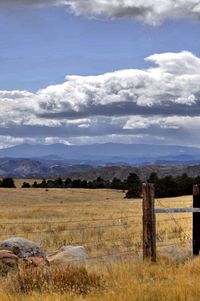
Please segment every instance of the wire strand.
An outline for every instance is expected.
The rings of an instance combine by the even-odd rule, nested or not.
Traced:
[[[58,231],[61,232],[65,232],[82,231],[90,229],[100,229],[116,227],[124,227],[124,225],[122,224],[115,224],[117,225],[112,225],[96,226],[81,227],[77,228],[69,228],[64,230]],[[47,230],[33,231],[28,231],[27,234],[32,234],[49,233],[55,233],[53,232],[57,230],[55,229],[51,229]],[[138,225],[142,225],[142,223],[130,223],[132,222],[128,223],[135,226]],[[25,232],[23,233],[16,233],[12,236],[18,235],[22,235],[26,233]],[[0,236],[4,236],[6,235],[1,235],[0,233]]]
[[[117,257],[122,256],[128,256],[133,255],[135,254],[136,256],[136,252],[135,250],[131,250],[126,252],[121,252],[113,254],[107,254],[95,256],[88,258],[84,261],[88,262],[86,261],[98,260],[102,259],[103,260],[105,258],[110,257],[114,257],[112,258],[119,256]],[[83,260],[79,259],[73,259],[68,262],[83,262]],[[137,252],[138,254],[138,251]]]
[[[168,212],[168,213],[171,217],[171,218],[174,222],[176,225],[177,226],[182,229],[183,233],[184,233],[185,237],[188,237],[188,235],[184,230],[182,227],[175,218],[172,213]],[[164,206],[160,200],[156,200],[159,204],[165,208],[166,208],[168,207]]]
[[[46,224],[66,224],[81,223],[90,222],[105,221],[113,221],[126,219],[133,218],[136,216],[138,217],[142,217],[142,215],[131,215],[129,216],[122,216],[114,218],[104,218],[89,220],[75,220],[69,221],[71,220],[56,221],[52,221],[34,222],[23,222],[19,223],[9,222],[0,222],[0,225],[29,225]]]

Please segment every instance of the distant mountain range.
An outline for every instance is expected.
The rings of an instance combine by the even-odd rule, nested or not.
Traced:
[[[185,173],[192,176],[200,175],[200,148],[179,146],[152,145],[134,144],[124,144],[109,143],[105,144],[81,145],[80,146],[57,144],[49,145],[36,145],[24,144],[9,148],[4,149],[0,149],[0,177],[31,178],[54,178],[59,176],[86,179],[94,179],[99,176],[109,180],[115,177],[122,179],[126,178],[130,172],[135,172],[144,180],[148,177],[150,173],[155,171],[161,176],[173,174],[174,175]]]
[[[36,145],[24,144],[4,149],[0,149],[0,158],[8,158],[39,159],[72,163],[83,163],[95,165],[108,164],[112,163],[115,164],[125,163],[123,164],[139,164],[161,162],[183,162],[200,161],[200,148],[180,146],[168,145],[131,144],[126,144],[109,143],[105,144],[77,145],[51,144],[53,145]]]

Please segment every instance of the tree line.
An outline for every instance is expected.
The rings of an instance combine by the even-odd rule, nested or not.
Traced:
[[[105,189],[111,189],[122,190],[125,194],[125,198],[141,198],[142,182],[138,175],[134,173],[130,173],[126,180],[121,180],[115,177],[112,181],[105,180],[100,177],[92,181],[83,180],[79,179],[71,179],[69,178],[65,179],[59,178],[54,180],[52,179],[48,180],[44,179],[40,182],[36,181],[32,184],[25,182],[22,184],[22,188],[44,188],[48,189],[55,188],[70,188]],[[200,184],[200,176],[194,177],[190,177],[186,174],[174,177],[172,176],[159,177],[156,173],[151,173],[147,181],[155,184],[155,197],[161,198],[168,197],[175,197],[185,195],[192,195],[192,188],[194,184]],[[15,181],[11,178],[6,178],[1,180],[0,181],[0,188],[15,188]]]
[[[25,182],[23,183],[22,188],[72,188],[102,189],[110,189],[123,190],[126,194],[126,198],[137,198],[141,197],[142,182],[138,175],[134,173],[130,173],[126,180],[121,180],[117,178],[113,178],[113,180],[109,181],[99,177],[93,181],[89,181],[78,179],[73,180],[69,178],[64,180],[60,178],[53,180],[48,180],[44,179],[39,183],[36,181],[31,185]],[[155,197],[161,198],[168,197],[175,197],[183,195],[192,195],[192,188],[194,184],[200,184],[200,176],[196,177],[190,177],[186,174],[174,177],[172,176],[159,177],[156,173],[151,173],[147,181],[147,182],[155,184]]]
[[[14,181],[12,178],[2,178],[4,179],[0,180],[0,188],[16,188]]]

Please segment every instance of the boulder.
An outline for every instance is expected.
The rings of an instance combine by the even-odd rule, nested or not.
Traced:
[[[88,258],[88,256],[86,250],[83,246],[63,246],[62,248],[57,251],[53,253],[48,256],[47,257],[50,264],[60,264],[79,263],[85,263]]]
[[[17,256],[11,251],[7,250],[0,250],[0,275],[6,275],[10,270],[17,269],[18,267],[18,260],[19,260]]]
[[[0,249],[8,250],[18,257],[21,258],[25,259],[31,257],[41,257],[46,260],[46,257],[44,253],[40,247],[34,242],[20,237],[13,237],[15,238],[11,238],[0,243]]]

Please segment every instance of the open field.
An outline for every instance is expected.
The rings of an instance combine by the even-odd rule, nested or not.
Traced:
[[[142,264],[142,200],[125,200],[122,191],[104,190],[62,189],[0,189],[0,234],[1,240],[14,236],[21,236],[35,241],[41,244],[47,254],[64,245],[82,245],[86,247],[91,259],[88,264],[88,269],[104,276],[106,285],[103,291],[88,295],[84,300],[89,301],[105,300],[112,301],[123,300],[127,301],[138,300],[200,300],[200,287],[196,282],[200,275],[200,259],[193,260],[191,254],[192,216],[188,213],[177,214],[173,216],[163,214],[157,216],[157,247],[159,259],[157,264],[153,265],[146,263]],[[10,296],[3,291],[0,295],[0,300],[82,300],[82,297],[71,294],[60,296],[37,295],[33,296]],[[192,196],[158,200],[155,207],[191,207]]]

